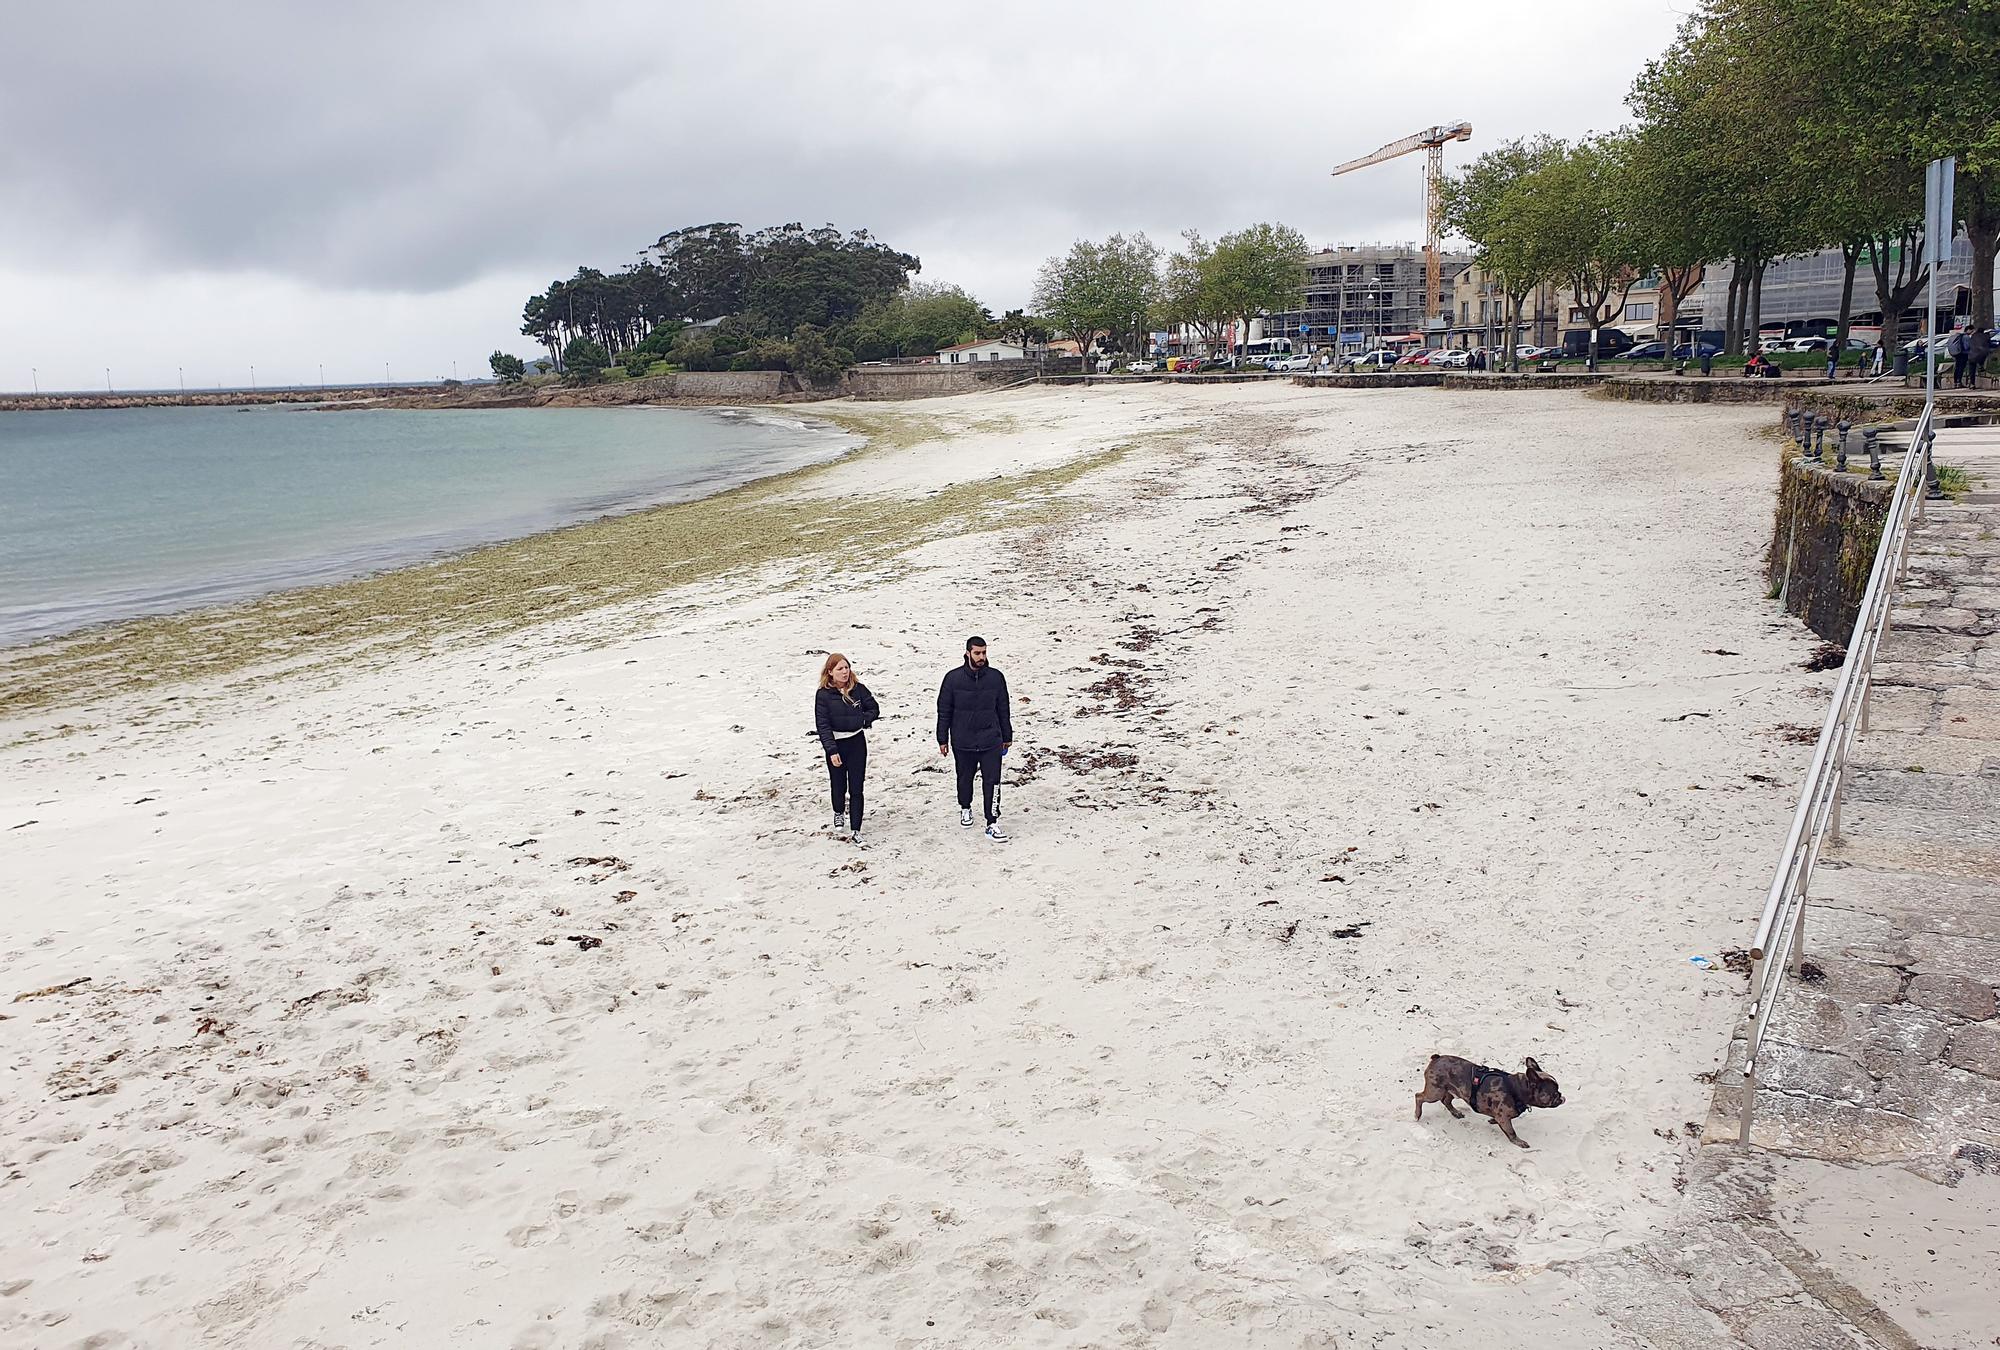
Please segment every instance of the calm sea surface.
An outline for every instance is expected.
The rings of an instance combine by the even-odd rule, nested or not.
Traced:
[[[748,479],[836,455],[853,439],[792,418],[727,410],[631,409],[316,412],[293,406],[0,413],[0,646],[102,622],[245,598],[274,590],[348,578],[625,509],[705,495]]]

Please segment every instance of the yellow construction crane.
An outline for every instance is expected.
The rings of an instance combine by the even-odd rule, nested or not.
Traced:
[[[1332,175],[1337,176],[1422,149],[1429,153],[1425,183],[1426,249],[1426,323],[1442,314],[1442,287],[1440,251],[1442,232],[1441,182],[1443,171],[1443,146],[1449,142],[1470,140],[1472,129],[1468,122],[1435,126],[1397,140],[1368,155],[1347,162],[1333,169]]]

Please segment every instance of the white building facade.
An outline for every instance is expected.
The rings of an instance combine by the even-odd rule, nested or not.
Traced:
[[[942,348],[937,354],[936,360],[942,364],[952,364],[983,361],[1022,360],[1028,355],[1021,345],[998,339],[992,339]]]

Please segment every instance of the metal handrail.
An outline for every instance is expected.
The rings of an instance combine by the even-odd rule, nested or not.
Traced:
[[[1840,838],[1840,797],[1848,778],[1848,757],[1856,733],[1867,730],[1867,701],[1872,685],[1872,668],[1906,565],[1912,525],[1923,518],[1923,499],[1931,474],[1935,405],[1927,401],[1898,472],[1878,548],[1848,646],[1846,656],[1749,954],[1751,961],[1750,996],[1738,1144],[1749,1144],[1756,1099],[1758,1055],[1788,967],[1796,976],[1803,958],[1805,908],[1812,875],[1826,838]]]

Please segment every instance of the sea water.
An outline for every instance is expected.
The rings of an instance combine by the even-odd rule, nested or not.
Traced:
[[[297,406],[185,407],[0,413],[0,646],[110,621],[243,599],[271,591],[350,578],[615,512],[705,495],[763,475],[840,454],[855,440],[821,424],[760,410],[620,408],[429,411],[319,411]]]

